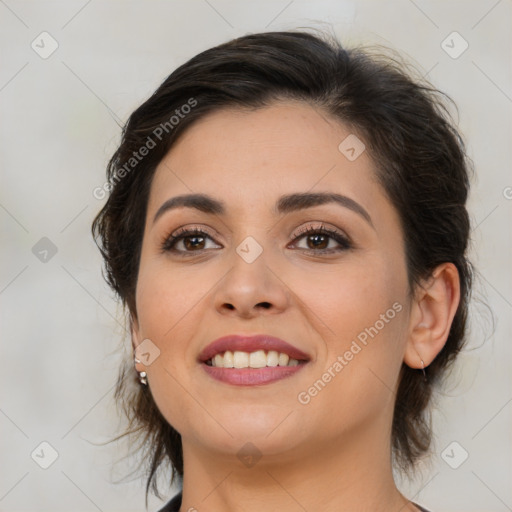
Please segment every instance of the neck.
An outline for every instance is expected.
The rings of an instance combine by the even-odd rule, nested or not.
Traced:
[[[287,453],[264,455],[252,465],[248,459],[245,465],[236,454],[229,455],[224,452],[213,452],[203,446],[183,441],[184,468],[183,493],[181,512],[191,510],[215,512],[235,512],[243,508],[244,512],[260,512],[264,510],[296,511],[311,510],[321,510],[327,512],[346,512],[355,510],[373,512],[418,512],[416,508],[397,490],[392,474],[389,445],[379,437],[368,438],[363,441],[347,439],[345,435],[342,440],[332,440],[320,446],[298,447]]]

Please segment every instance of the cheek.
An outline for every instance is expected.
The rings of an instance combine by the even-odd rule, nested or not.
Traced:
[[[137,284],[136,297],[137,311],[142,336],[149,338],[163,350],[175,336],[175,331],[180,331],[180,336],[183,336],[182,330],[187,326],[187,316],[193,313],[194,308],[201,302],[207,282],[198,279],[197,274],[186,272],[173,272],[165,265],[149,261],[141,261],[141,270]]]
[[[311,279],[296,281],[296,292],[303,300],[325,343],[324,349],[318,354],[323,366],[319,371],[327,371],[336,377],[324,376],[329,383],[324,388],[319,384],[322,390],[315,399],[321,405],[317,411],[331,411],[334,403],[342,405],[345,410],[358,408],[362,411],[380,411],[393,397],[393,390],[402,362],[405,339],[406,314],[405,273],[397,261],[376,258],[349,265],[351,270],[315,274],[315,285],[311,286]],[[317,378],[322,380],[322,372],[311,380],[312,386]]]
[[[159,355],[147,370],[149,383],[152,395],[159,410],[170,424],[180,432],[190,429],[189,421],[197,416],[196,404],[184,390],[191,367],[196,363],[187,361],[187,346],[196,333],[198,319],[193,317],[205,292],[198,279],[192,280],[181,272],[172,272],[161,263],[148,261],[142,261],[136,292],[137,310],[141,340],[148,338],[158,347]]]
[[[398,262],[385,258],[380,254],[366,255],[362,257],[355,254],[339,265],[317,269],[299,268],[292,271],[282,270],[283,279],[306,306],[304,310],[315,324],[324,324],[321,330],[331,340],[338,339],[342,342],[371,326],[396,302],[402,303],[404,299],[404,285],[405,275]]]
[[[372,369],[386,382],[392,382],[401,364],[402,354],[405,340],[403,336],[406,323],[404,273],[399,264],[385,259],[378,259],[359,271],[351,273],[341,282],[337,292],[338,313],[332,313],[330,321],[334,325],[333,329],[338,335],[339,342],[330,348],[338,354],[346,354],[351,359],[350,367],[364,368],[363,373],[370,374]],[[359,379],[355,374],[354,379]]]

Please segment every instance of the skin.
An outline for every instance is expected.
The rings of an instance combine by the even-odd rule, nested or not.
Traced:
[[[150,365],[136,364],[137,371],[146,371],[149,387],[162,414],[183,437],[184,471],[182,512],[192,508],[211,512],[276,510],[289,511],[412,511],[418,509],[398,491],[391,475],[390,432],[399,372],[403,362],[420,371],[422,359],[426,368],[444,346],[459,299],[458,273],[451,262],[438,267],[429,281],[409,300],[403,237],[397,213],[376,179],[367,151],[351,162],[337,148],[351,132],[348,128],[305,103],[286,101],[253,111],[225,109],[209,114],[186,131],[158,166],[150,192],[136,293],[136,311],[132,321],[132,347],[149,338],[161,353]],[[295,375],[267,385],[247,387],[234,386],[211,379],[197,360],[199,352],[217,337],[232,334],[266,333],[282,338],[310,355],[310,363]],[[403,307],[308,404],[299,403],[298,394],[308,390],[366,328],[371,326],[397,302]],[[298,192],[335,192],[351,197],[371,215],[372,226],[353,210],[331,203],[280,215],[272,210],[280,195]],[[202,192],[226,203],[225,215],[211,215],[187,207],[165,212],[154,224],[152,219],[161,205],[172,196]],[[348,237],[353,247],[323,255],[320,249],[341,247],[331,236],[318,248],[307,235],[297,238],[300,227],[320,227],[322,223]],[[197,245],[180,243],[175,247],[187,256],[160,251],[163,240],[182,226],[204,228],[207,234]],[[254,238],[264,250],[254,262],[248,264],[235,250],[248,235]],[[251,468],[244,465],[236,453],[249,441],[260,458]]]

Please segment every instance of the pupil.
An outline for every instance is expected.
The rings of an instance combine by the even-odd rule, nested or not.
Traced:
[[[325,243],[325,235],[319,234],[315,234],[317,235],[310,235],[309,239],[311,240],[309,241],[314,241],[313,243],[314,247],[317,247],[323,243]],[[320,240],[320,244],[316,243]]]
[[[193,243],[191,244],[190,240],[195,240],[195,241],[199,240],[203,241],[204,239],[204,237],[198,236],[195,236],[191,237],[187,237],[184,241],[184,243],[187,249],[192,248],[190,247],[197,248],[197,244]]]

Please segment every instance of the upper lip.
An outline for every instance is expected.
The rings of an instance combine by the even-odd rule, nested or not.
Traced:
[[[281,339],[265,334],[259,334],[257,335],[228,335],[217,339],[206,346],[201,352],[197,358],[202,362],[206,362],[216,355],[228,351],[233,351],[254,352],[260,350],[270,351],[271,350],[286,354],[291,358],[299,360],[310,360],[309,356],[302,351]]]

